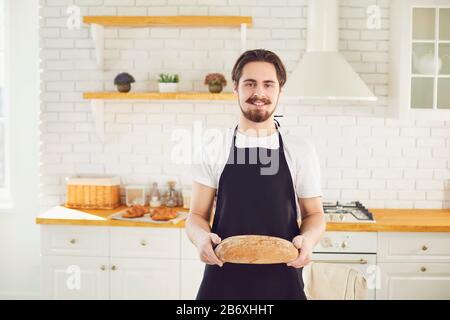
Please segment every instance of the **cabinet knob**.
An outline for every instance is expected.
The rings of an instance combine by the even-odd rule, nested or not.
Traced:
[[[428,247],[425,245],[422,246],[422,251],[424,251],[428,250]]]
[[[345,241],[344,240],[341,244],[341,246],[344,250],[348,245],[349,244]]]
[[[71,238],[69,242],[72,244],[75,244],[76,243],[76,239],[72,238],[72,240]]]
[[[326,237],[322,239],[321,243],[322,247],[327,248],[332,247],[332,242],[330,238]]]
[[[140,242],[141,246],[146,246],[147,245],[147,241],[145,240],[141,240]]]
[[[107,270],[106,269],[106,266],[104,265],[103,265],[99,268],[103,271]]]
[[[420,272],[426,272],[427,268],[426,270],[426,267],[422,266],[420,270],[422,271]]]
[[[111,268],[112,271],[116,271],[117,269],[117,268],[114,264]]]

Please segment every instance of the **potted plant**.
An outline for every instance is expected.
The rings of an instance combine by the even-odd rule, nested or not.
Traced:
[[[223,86],[226,86],[227,82],[223,74],[217,73],[211,73],[206,75],[204,82],[205,85],[208,85],[208,88],[211,93],[219,93],[223,90]]]
[[[116,85],[119,92],[129,92],[131,88],[131,83],[135,83],[135,79],[130,74],[126,73],[121,73],[117,75],[114,80],[114,84]]]
[[[179,78],[178,74],[167,74],[161,73],[158,80],[159,82],[159,92],[163,93],[172,92],[177,92],[178,82],[179,82]]]

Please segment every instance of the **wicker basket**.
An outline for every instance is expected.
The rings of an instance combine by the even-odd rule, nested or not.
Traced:
[[[113,209],[120,206],[120,177],[90,176],[73,176],[67,178],[67,186],[66,207],[72,208],[95,209]]]

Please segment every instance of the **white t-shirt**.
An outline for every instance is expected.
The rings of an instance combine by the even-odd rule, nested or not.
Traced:
[[[289,130],[279,127],[278,129],[283,139],[284,149],[286,159],[291,175],[295,192],[298,198],[308,198],[322,196],[321,184],[320,165],[314,145],[310,142],[300,137],[289,134]],[[202,146],[196,156],[196,160],[192,166],[192,180],[207,186],[217,189],[221,175],[224,169],[229,155],[233,140],[234,128],[229,128],[224,135],[212,136],[209,141]],[[269,136],[261,137],[252,137],[244,135],[238,131],[236,134],[236,148],[261,147],[271,149],[275,149],[279,148],[278,131]],[[298,218],[300,218],[300,210],[297,201],[297,210]]]

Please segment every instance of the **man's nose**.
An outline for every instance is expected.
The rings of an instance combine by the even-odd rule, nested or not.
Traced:
[[[255,91],[254,94],[258,96],[265,96],[265,94],[264,87],[260,85],[256,85],[255,87]]]

